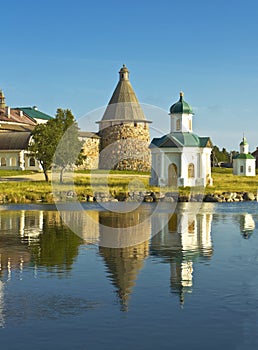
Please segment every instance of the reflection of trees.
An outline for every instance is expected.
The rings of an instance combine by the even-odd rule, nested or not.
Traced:
[[[38,237],[38,241],[30,246],[30,250],[32,254],[32,261],[39,266],[44,266],[49,269],[56,268],[61,271],[66,270],[70,270],[75,258],[78,254],[78,249],[83,240],[75,234],[66,226],[62,222],[59,217],[59,212],[44,212],[44,216],[42,234]]]
[[[1,271],[8,268],[8,271],[18,268],[22,270],[24,264],[31,262],[39,266],[44,266],[48,268],[57,268],[60,270],[70,270],[75,258],[78,254],[78,247],[83,241],[64,225],[60,219],[59,213],[54,211],[5,211],[0,214],[0,257]]]

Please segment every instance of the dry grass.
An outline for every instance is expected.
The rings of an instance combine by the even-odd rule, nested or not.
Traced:
[[[158,191],[162,190],[162,192],[171,191],[171,188],[150,187],[148,176],[128,174],[122,173],[120,177],[119,174],[110,174],[106,176],[102,174],[97,174],[86,176],[80,176],[79,174],[75,177],[74,182],[67,180],[64,185],[55,184],[55,191],[59,191],[63,194],[63,198],[66,198],[66,191],[75,189],[79,200],[84,200],[87,195],[92,195],[97,192],[108,192],[113,195],[121,193],[125,193],[131,191],[143,191],[147,190]],[[0,183],[0,201],[6,203],[23,203],[38,202],[53,203],[52,187],[51,183],[47,183],[43,181],[31,181],[17,182],[12,181]],[[239,192],[243,191],[256,193],[258,188],[258,176],[252,177],[244,177],[232,175],[232,169],[220,168],[214,168],[212,174],[214,185],[206,188],[206,193]],[[190,188],[179,188],[179,194],[189,194]]]
[[[213,168],[212,171],[213,183],[213,187],[207,187],[206,192],[210,193],[233,192],[251,192],[256,193],[258,189],[258,176],[251,177],[237,176],[232,174],[232,169],[222,168]]]

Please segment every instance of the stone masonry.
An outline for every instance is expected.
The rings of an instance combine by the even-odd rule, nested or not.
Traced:
[[[150,171],[151,163],[149,146],[150,140],[149,127],[147,122],[139,122],[121,123],[110,126],[100,130],[99,132],[100,140],[100,149],[99,168],[102,169],[130,170],[141,171]]]

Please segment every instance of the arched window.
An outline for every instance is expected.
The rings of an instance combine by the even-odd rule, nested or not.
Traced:
[[[10,166],[16,166],[17,164],[17,159],[15,157],[11,157],[10,162]]]
[[[189,131],[192,131],[192,120],[190,118],[189,123]]]
[[[1,166],[6,166],[7,165],[6,160],[6,158],[5,157],[1,157]]]
[[[35,159],[36,158],[32,157],[29,159],[29,166],[31,167],[35,167]]]
[[[176,122],[176,130],[179,131],[181,127],[181,123],[180,119],[177,119]]]
[[[194,170],[194,164],[192,163],[190,163],[188,167],[188,178],[194,178],[195,177]]]
[[[193,220],[189,220],[188,223],[188,233],[194,233],[195,229],[195,221]]]
[[[178,177],[178,170],[176,164],[173,163],[169,165],[168,170],[168,186],[175,187],[177,187]]]

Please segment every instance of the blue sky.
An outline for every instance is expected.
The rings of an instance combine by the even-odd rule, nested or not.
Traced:
[[[158,107],[152,115],[152,137],[169,131],[169,118],[167,113],[171,104],[178,100],[179,91],[184,90],[185,100],[193,106],[195,113],[193,125],[194,131],[201,136],[210,136],[214,144],[229,149],[237,149],[244,131],[252,152],[258,145],[258,1],[254,0],[237,1],[225,0],[191,0],[177,1],[171,0],[129,1],[37,0],[10,0],[1,3],[1,63],[0,86],[4,91],[7,104],[13,107],[37,105],[40,110],[53,115],[58,107],[70,108],[85,130],[98,130],[94,118],[101,119],[101,110],[96,114],[90,112],[106,105],[118,81],[118,71],[124,62],[130,70],[130,80],[140,102]]]

